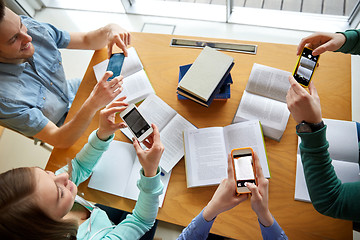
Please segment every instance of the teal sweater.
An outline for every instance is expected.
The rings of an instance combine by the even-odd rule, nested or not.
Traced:
[[[335,52],[340,52],[353,54],[358,55],[360,54],[360,29],[352,29],[344,32],[340,32],[346,37],[346,41],[342,47]]]
[[[127,215],[126,219],[116,226],[113,225],[104,211],[96,207],[92,211],[89,219],[80,225],[77,234],[77,239],[89,239],[93,236],[92,240],[103,239],[114,239],[118,240],[123,239],[138,239],[142,236],[153,226],[158,210],[159,201],[158,196],[163,192],[163,185],[160,180],[160,169],[158,169],[158,174],[152,178],[145,177],[142,169],[140,172],[141,177],[137,184],[140,191],[139,197],[132,214]],[[96,130],[90,134],[88,142],[72,161],[72,181],[77,185],[84,181],[90,176],[95,165],[101,157],[103,152],[107,150],[114,136],[106,141],[99,140],[96,134]],[[67,171],[68,167],[66,166],[57,171],[56,174]],[[119,156],[119,161],[121,160],[121,156]]]
[[[359,202],[360,198],[360,182],[346,183],[342,184],[341,182],[337,177],[333,168],[328,150],[329,144],[326,139],[326,126],[322,129],[313,133],[297,133],[301,138],[300,149],[301,157],[303,165],[306,182],[311,200],[314,207],[318,212],[331,217],[356,221],[360,221],[360,206]]]

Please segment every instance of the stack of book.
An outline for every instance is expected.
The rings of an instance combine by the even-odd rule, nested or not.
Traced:
[[[230,72],[223,84],[220,88],[220,89],[219,93],[216,94],[214,100],[226,100],[230,98],[231,96],[230,85],[233,83],[232,78]],[[192,64],[187,64],[189,65],[180,66],[179,73],[179,83],[183,77],[189,69],[190,68]],[[177,96],[179,100],[183,100],[190,99],[186,97],[177,93]]]
[[[178,95],[178,99],[184,99],[184,97],[192,100],[204,106],[208,107],[214,99],[225,99],[230,98],[230,85],[232,82],[230,71],[234,65],[233,58],[210,47],[206,46],[192,65],[180,66],[179,80],[180,79],[177,90]]]

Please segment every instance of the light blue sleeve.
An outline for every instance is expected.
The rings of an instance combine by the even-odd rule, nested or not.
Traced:
[[[46,29],[49,34],[56,44],[57,47],[60,48],[66,48],[70,42],[70,36],[69,32],[62,30],[61,30],[57,28],[51,24],[47,23],[39,22],[29,17],[25,16],[21,16],[22,21],[24,21],[28,22],[33,25],[40,25]]]
[[[95,130],[89,135],[88,141],[85,145],[72,161],[72,175],[71,180],[77,185],[86,180],[91,174],[93,168],[98,161],[101,157],[104,152],[108,149],[110,143],[114,137],[114,133],[107,141],[103,141],[98,138],[96,134],[97,130]],[[64,167],[55,172],[56,175],[68,171],[68,166],[64,166]]]
[[[214,222],[215,218],[209,222],[204,219],[203,214],[204,208],[200,213],[200,214],[195,217],[192,221],[182,232],[177,239],[180,240],[206,240],[208,236],[210,230]]]
[[[160,179],[160,175],[161,173],[160,168],[158,168],[157,175],[153,177],[145,177],[142,169],[140,172],[141,177],[137,184],[140,191],[139,197],[132,214],[128,214],[126,218],[104,237],[104,239],[117,239],[115,240],[124,239],[138,239],[144,235],[148,230],[150,230],[154,223],[158,212],[159,202],[159,195],[161,195],[163,191],[163,185]]]
[[[273,224],[271,226],[267,227],[264,226],[259,222],[260,227],[263,239],[266,240],[287,240],[288,238],[285,233],[275,219],[273,217],[274,221]]]
[[[21,133],[26,136],[30,137],[35,135],[41,131],[48,123],[49,119],[43,115],[43,113],[37,108],[31,108],[23,104],[19,104],[18,101],[0,97],[0,117],[1,125],[12,129]]]

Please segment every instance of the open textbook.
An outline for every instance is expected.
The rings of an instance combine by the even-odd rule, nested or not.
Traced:
[[[243,94],[237,111],[233,120],[234,123],[249,120],[256,119],[260,120],[263,130],[265,136],[279,141],[284,133],[289,117],[290,113],[287,107],[286,100],[287,92],[290,86],[288,78],[292,73],[278,69],[254,63],[246,88]]]
[[[134,47],[128,48],[128,57],[125,58],[122,69],[121,74],[124,77],[123,82],[123,91],[114,99],[116,99],[122,96],[127,96],[126,102],[131,103],[136,103],[146,98],[150,94],[155,93],[145,72],[143,66],[137,53]],[[107,59],[102,62],[98,64],[93,67],[97,81],[100,81],[106,71],[110,59]]]
[[[114,140],[110,144],[108,151],[104,152],[101,158],[94,168],[93,173],[89,182],[88,187],[105,192],[133,200],[137,200],[140,191],[137,187],[137,182],[140,178],[140,173],[141,165],[139,161],[134,148],[132,144]],[[171,172],[167,173],[162,172],[161,176],[161,180],[164,185],[164,190],[159,199],[159,206],[162,207],[168,185],[170,178]]]
[[[356,125],[356,122],[327,119],[323,119],[324,123],[327,125],[326,136],[329,145],[328,149],[333,166],[337,176],[343,183],[360,181],[358,160],[359,162],[359,150]],[[297,158],[295,190],[295,200],[311,202],[306,183],[299,149],[298,147]],[[298,141],[298,145],[301,140],[299,136]]]
[[[164,152],[160,161],[160,166],[168,173],[184,155],[183,131],[187,129],[195,129],[197,128],[184,118],[155,94],[151,94],[139,105],[138,109],[139,111],[149,123],[153,123],[159,128],[161,141],[165,148]],[[128,138],[132,139],[132,135],[130,131],[126,128],[121,130]]]
[[[219,184],[223,178],[227,178],[227,158],[232,149],[247,147],[251,147],[258,155],[263,171],[265,177],[269,178],[270,174],[267,159],[264,141],[260,123],[258,120],[253,120],[234,124],[223,127],[213,127],[189,130],[184,131],[185,158],[187,185],[188,188],[193,187],[213,185]]]

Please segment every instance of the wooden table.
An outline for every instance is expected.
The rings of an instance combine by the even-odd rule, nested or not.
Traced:
[[[292,72],[297,60],[295,45],[288,45],[241,41],[142,33],[132,33],[132,44],[136,49],[147,73],[156,94],[189,121],[199,128],[215,126],[225,126],[230,124],[238,106],[249,77],[254,62]],[[265,138],[267,153],[271,175],[269,191],[269,209],[290,239],[352,239],[352,225],[350,221],[339,220],[324,216],[315,211],[311,204],[294,200],[297,140],[295,129],[295,121],[290,117],[286,130],[280,142]],[[192,63],[200,53],[201,49],[169,47],[171,37],[177,37],[203,40],[258,44],[258,51],[256,55],[228,52],[224,52],[235,58],[235,65],[231,72],[234,83],[231,87],[231,98],[227,101],[214,101],[208,109],[189,100],[181,101],[177,100],[176,89],[178,80],[179,66]],[[314,77],[314,81],[321,99],[323,117],[345,120],[351,120],[351,81],[350,56],[339,53],[325,53],[321,57],[319,66]],[[173,169],[163,208],[159,210],[158,219],[171,223],[186,226],[202,209],[212,197],[216,187],[207,187],[187,189],[183,158]],[[218,216],[211,230],[212,233],[237,239],[261,239],[260,231],[255,213],[251,210],[250,201],[245,201],[235,208]],[[104,60],[107,56],[106,49],[95,52],[87,70],[72,107],[68,115],[67,120],[71,119],[88,96],[96,82],[92,66]],[[54,149],[46,168],[53,171],[66,164],[66,159],[74,157],[87,141],[87,137],[98,125],[98,115],[96,115],[88,129],[78,141],[69,149]],[[87,181],[79,186],[79,192],[84,194],[85,199],[129,211],[136,205],[134,201],[87,188]],[[116,139],[129,142],[121,133],[117,131]]]

